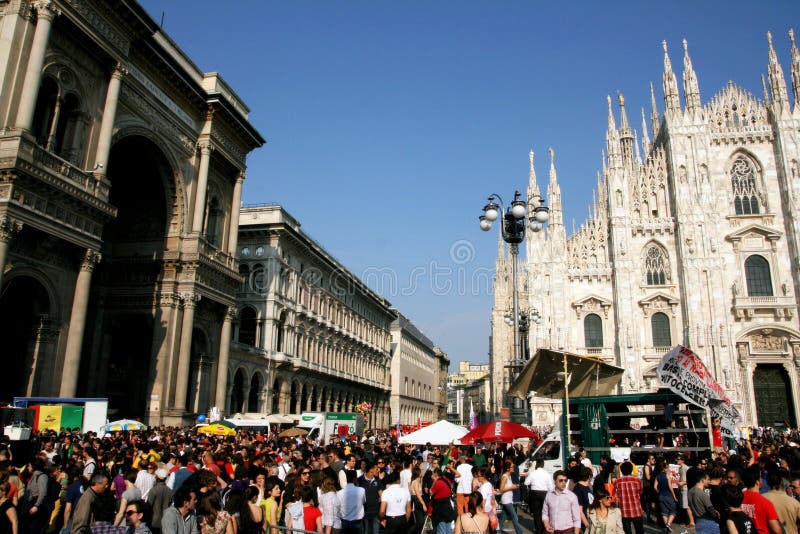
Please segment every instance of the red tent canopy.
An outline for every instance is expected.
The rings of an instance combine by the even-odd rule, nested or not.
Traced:
[[[510,443],[517,438],[538,438],[536,433],[519,424],[508,421],[498,421],[484,424],[470,431],[460,439],[462,444],[487,443],[493,443],[497,442]]]

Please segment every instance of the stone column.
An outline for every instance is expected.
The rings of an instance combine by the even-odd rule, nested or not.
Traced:
[[[198,233],[202,233],[204,218],[209,166],[212,147],[209,141],[198,142],[198,147],[201,153],[193,216],[192,231]]]
[[[220,338],[219,358],[217,367],[216,390],[215,404],[221,411],[225,412],[226,408],[227,374],[229,362],[231,335],[231,327],[234,315],[234,310],[227,307],[223,320]]]
[[[88,248],[84,255],[76,281],[68,333],[60,392],[60,397],[74,397],[76,392],[87,309],[92,273],[101,257],[99,253]]]
[[[202,296],[195,293],[188,292],[181,295],[184,305],[184,310],[181,331],[179,355],[175,386],[175,399],[173,408],[179,411],[184,411],[186,408],[186,402],[188,387],[188,379],[191,360],[191,347],[193,331],[194,314],[196,306]]]
[[[22,225],[6,217],[0,219],[0,289],[2,289],[2,285],[9,244],[14,235],[21,230]]]
[[[36,0],[32,3],[37,13],[37,22],[30,51],[27,55],[28,61],[17,114],[16,126],[21,129],[31,130],[42,74],[46,52],[53,20],[61,12],[53,6],[52,0]]]
[[[161,413],[166,406],[169,388],[169,370],[177,341],[178,328],[177,324],[178,318],[179,296],[170,290],[155,296],[158,300],[156,311],[155,326],[151,351],[152,359],[150,371],[151,387],[146,409],[149,425],[159,425],[163,419]]]
[[[240,174],[236,181],[233,192],[233,197],[229,229],[228,246],[228,253],[233,256],[235,256],[238,242],[238,232],[239,218],[241,203],[242,187],[244,176]]]
[[[95,163],[98,167],[95,174],[101,176],[106,176],[114,124],[121,85],[121,79],[129,72],[119,62],[114,68],[108,85],[105,103],[102,116],[95,159]]]

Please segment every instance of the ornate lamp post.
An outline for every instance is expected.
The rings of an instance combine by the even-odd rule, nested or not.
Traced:
[[[504,241],[509,244],[509,250],[512,262],[512,306],[511,317],[506,319],[513,328],[514,335],[513,352],[513,358],[509,366],[512,379],[514,369],[521,366],[520,334],[522,323],[527,328],[531,318],[537,323],[541,320],[537,310],[533,310],[535,316],[526,312],[523,319],[520,313],[518,299],[517,276],[517,259],[520,243],[524,240],[526,231],[539,232],[544,228],[544,224],[549,220],[549,209],[544,205],[545,199],[539,195],[533,195],[525,201],[521,199],[520,191],[515,191],[514,198],[510,205],[506,208],[500,195],[494,193],[488,197],[488,202],[483,209],[483,214],[479,218],[480,228],[484,231],[490,231],[493,224],[500,216],[501,212],[505,212],[502,219],[501,233]]]

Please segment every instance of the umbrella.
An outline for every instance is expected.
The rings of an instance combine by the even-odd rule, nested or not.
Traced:
[[[236,435],[236,430],[227,426],[218,423],[214,423],[209,425],[203,426],[196,429],[197,434],[204,434],[220,436],[231,436]]]
[[[469,444],[486,442],[491,443],[497,442],[510,443],[516,438],[537,438],[537,434],[519,424],[508,421],[498,421],[484,424],[472,430],[461,438],[461,444]]]
[[[308,434],[308,430],[300,428],[295,427],[285,430],[278,434],[279,437],[292,437],[303,436]]]
[[[446,445],[462,438],[467,432],[466,428],[451,423],[445,420],[442,420],[411,433],[400,437],[397,441],[402,444],[408,444],[423,445],[427,443],[434,445]]]
[[[127,419],[122,419],[105,424],[102,428],[102,432],[126,431],[139,430],[146,430],[148,426],[139,421]]]

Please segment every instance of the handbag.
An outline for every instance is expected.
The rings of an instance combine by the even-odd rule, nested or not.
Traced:
[[[499,525],[499,521],[495,511],[492,507],[492,509],[490,509],[488,513],[487,513],[489,517],[489,524],[492,530],[495,531],[498,529]]]

